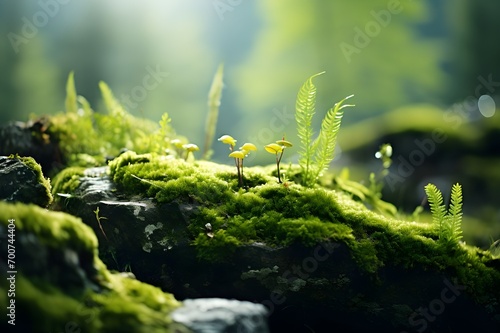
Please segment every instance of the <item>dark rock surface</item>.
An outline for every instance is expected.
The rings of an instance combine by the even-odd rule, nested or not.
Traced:
[[[47,207],[52,200],[49,183],[43,179],[43,175],[33,159],[0,156],[0,200],[4,200],[8,202],[12,202],[33,203],[42,207]]]
[[[182,204],[175,202],[157,205],[150,199],[125,196],[115,189],[103,167],[86,170],[75,193],[63,195],[60,208],[79,217],[94,229],[99,239],[101,257],[108,267],[122,271],[132,271],[139,280],[152,284],[172,293],[179,299],[215,297],[244,300],[263,304],[269,309],[271,332],[395,332],[419,330],[461,332],[466,331],[497,332],[499,319],[495,319],[474,301],[457,281],[451,281],[442,273],[422,270],[417,267],[404,269],[390,266],[382,268],[376,276],[362,271],[352,257],[347,246],[343,243],[327,242],[308,247],[300,244],[279,248],[273,248],[258,243],[242,246],[224,260],[217,262],[201,261],[187,238],[187,227],[198,208],[195,204]],[[425,311],[431,311],[430,317],[426,317]]]

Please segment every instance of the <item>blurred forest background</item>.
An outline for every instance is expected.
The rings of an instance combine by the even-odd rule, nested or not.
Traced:
[[[436,1],[388,0],[327,1],[323,0],[204,0],[147,0],[62,0],[12,1],[0,0],[0,123],[15,120],[27,120],[30,114],[52,114],[64,110],[65,83],[69,72],[74,70],[78,93],[87,98],[96,111],[102,110],[98,82],[105,81],[131,114],[157,121],[167,111],[177,132],[202,147],[209,87],[218,65],[224,63],[224,88],[216,135],[231,134],[241,143],[250,141],[261,147],[286,135],[289,140],[296,143],[294,114],[296,93],[306,78],[323,70],[327,73],[315,79],[318,90],[316,127],[328,108],[344,97],[355,93],[352,102],[357,106],[346,111],[339,141],[340,149],[363,152],[340,160],[337,166],[370,166],[359,173],[373,171],[375,149],[387,139],[386,126],[394,134],[400,124],[411,132],[413,124],[428,131],[447,125],[441,118],[433,118],[436,112],[444,113],[464,101],[475,103],[483,93],[490,96],[486,103],[490,110],[469,109],[466,114],[448,114],[448,125],[463,123],[469,125],[476,119],[499,123],[492,101],[499,105],[500,67],[499,19],[500,2],[496,0],[440,0]],[[418,186],[421,196],[429,174],[439,177],[439,167],[429,158],[420,170],[423,175],[412,183],[400,181],[396,186]],[[500,226],[499,202],[489,204],[488,212],[475,215]],[[227,162],[227,146],[214,144],[213,160]],[[386,198],[404,206],[404,193],[393,189]],[[446,193],[455,181],[466,183],[458,172],[450,176],[442,188]],[[255,157],[249,164],[269,164],[273,161],[264,153]],[[441,147],[452,147],[452,154],[462,154],[459,139]],[[481,160],[467,171],[473,174],[481,173],[485,162]],[[409,211],[421,202],[416,194],[407,202]],[[466,208],[468,200],[483,189],[477,188],[469,195],[464,185]],[[398,117],[379,118],[386,113],[401,110]],[[498,136],[492,135],[487,140],[498,148]],[[395,154],[404,151],[405,147],[395,147]],[[462,125],[457,131],[464,132],[470,128]],[[498,193],[496,184],[488,194]],[[426,119],[439,122],[422,125]],[[493,148],[485,153],[492,159]],[[380,120],[363,127],[369,120]],[[451,174],[443,169],[441,175]]]

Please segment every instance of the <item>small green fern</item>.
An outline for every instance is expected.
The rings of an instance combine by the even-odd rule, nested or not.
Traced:
[[[445,245],[450,245],[457,244],[462,238],[462,231],[461,227],[462,217],[462,189],[459,183],[452,185],[450,205],[448,211],[443,203],[443,199],[441,191],[433,184],[429,184],[425,186],[425,190],[431,210],[434,225],[438,228],[439,241]]]
[[[343,108],[355,105],[342,104],[348,99],[354,96],[352,95],[347,97],[337,103],[328,111],[323,120],[318,137],[313,141],[314,132],[312,126],[312,120],[315,112],[316,88],[312,81],[314,77],[319,76],[325,72],[321,72],[312,76],[305,81],[298,93],[296,103],[296,111],[295,116],[297,124],[297,132],[301,143],[299,152],[300,156],[299,161],[302,171],[302,185],[311,187],[315,184],[318,178],[324,170],[328,168],[329,164],[333,160],[337,137],[343,115]]]

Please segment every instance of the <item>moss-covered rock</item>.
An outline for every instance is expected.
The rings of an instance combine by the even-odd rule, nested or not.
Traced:
[[[46,207],[53,201],[50,182],[44,176],[40,165],[31,157],[21,157],[12,155],[8,157],[0,156],[0,189],[0,199],[10,202],[34,203],[42,207]]]
[[[1,284],[3,291],[0,297],[0,304],[4,309],[14,301],[15,307],[15,317],[9,318],[15,322],[14,326],[2,320],[2,331],[35,332],[77,332],[169,332],[171,321],[168,313],[181,305],[172,295],[164,293],[159,289],[122,275],[109,272],[97,256],[97,240],[92,230],[78,219],[67,214],[47,211],[35,206],[18,204],[9,204],[0,202],[0,233],[6,235],[9,245],[15,246],[15,254],[9,262],[9,270],[18,273],[7,273],[14,278],[9,281],[2,279]],[[13,291],[8,297],[6,290]]]
[[[160,286],[180,297],[234,297],[262,302],[272,309],[271,322],[280,327],[303,325],[319,330],[325,322],[339,328],[349,328],[367,332],[377,328],[388,332],[421,328],[418,323],[422,316],[419,309],[429,304],[446,288],[457,286],[456,301],[436,321],[426,322],[435,331],[447,329],[458,331],[463,327],[479,327],[490,332],[499,327],[500,293],[496,287],[500,282],[500,260],[488,252],[463,244],[450,247],[439,244],[437,229],[430,224],[389,218],[376,214],[344,194],[319,187],[308,189],[290,182],[278,184],[272,172],[273,168],[245,168],[245,187],[239,188],[235,168],[204,161],[191,163],[149,154],[143,155],[127,152],[110,163],[109,175],[94,177],[81,177],[78,188],[60,203],[63,208],[79,216],[95,230],[101,240],[107,263],[121,269],[132,269],[138,278]],[[471,319],[464,317],[464,313],[474,313],[474,325],[470,326]],[[99,206],[99,215],[108,219],[98,219],[95,212]]]

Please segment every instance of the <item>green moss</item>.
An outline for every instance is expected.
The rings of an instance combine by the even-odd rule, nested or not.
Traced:
[[[200,259],[205,259],[211,261],[219,261],[224,258],[233,253],[236,249],[236,248],[242,244],[237,238],[231,235],[225,230],[222,229],[215,232],[213,238],[203,233],[198,234],[198,236],[194,239],[193,244],[197,247],[198,251],[198,255]]]
[[[111,177],[119,186],[123,190],[130,193],[145,193],[150,197],[155,197],[158,202],[168,202],[176,199],[183,200],[196,200],[200,202],[209,202],[213,203],[227,201],[231,194],[229,190],[238,188],[238,182],[233,169],[229,167],[205,161],[201,161],[194,163],[189,163],[182,160],[168,157],[147,154],[138,156],[135,152],[128,151],[109,163]],[[264,183],[268,181],[265,175],[254,172],[245,172],[246,179],[251,179],[253,183]]]
[[[26,329],[26,331],[32,331],[35,329],[40,332],[63,331],[68,323],[78,325],[84,331],[91,331],[93,327],[92,323],[88,323],[83,316],[78,315],[83,310],[89,310],[80,301],[77,297],[66,295],[58,289],[51,285],[40,281],[32,281],[19,273],[16,277],[16,302],[17,322],[16,326],[20,326]]]
[[[174,131],[167,123],[162,128],[156,123],[149,120],[134,117],[123,108],[108,89],[103,94],[106,101],[107,112],[99,113],[94,112],[87,101],[82,96],[77,97],[80,105],[74,105],[74,109],[78,108],[78,112],[67,112],[58,114],[51,117],[48,133],[53,141],[58,142],[62,152],[64,161],[69,166],[79,166],[86,167],[91,166],[104,165],[107,158],[111,156],[117,156],[123,148],[131,149],[141,152],[147,152],[159,150],[164,150],[170,146],[169,139],[177,138]]]
[[[44,177],[40,164],[39,164],[31,157],[19,157],[22,163],[29,167],[31,169],[36,173],[38,182],[43,185],[46,190],[46,194],[50,199],[49,204],[52,200],[51,189],[50,181]]]
[[[57,193],[72,194],[80,184],[80,178],[83,177],[85,168],[81,167],[70,167],[63,170],[56,175],[52,180],[52,191],[53,195],[57,195]]]
[[[88,276],[97,286],[91,289],[85,289],[76,287],[66,290],[39,277],[28,277],[20,271],[16,277],[16,304],[17,326],[27,331],[42,331],[46,332],[57,331],[75,331],[79,329],[84,332],[170,332],[171,320],[167,314],[180,305],[170,294],[165,294],[159,289],[121,275],[110,273],[97,256],[97,239],[92,230],[77,218],[63,213],[45,211],[37,206],[18,204],[9,204],[0,202],[0,228],[6,228],[9,219],[15,219],[15,227],[16,247],[20,246],[19,240],[24,235],[33,234],[40,243],[49,249],[48,253],[59,252],[64,249],[72,249],[77,253],[79,258],[90,257],[95,271],[93,276]],[[58,267],[56,261],[48,261],[55,266],[50,269],[56,271],[69,268]],[[8,300],[2,294],[0,305],[6,306]],[[3,288],[6,282],[4,278],[1,283]]]
[[[78,253],[86,252],[92,257],[97,254],[97,239],[91,228],[84,224],[78,219],[67,214],[59,212],[51,212],[41,209],[37,206],[20,204],[8,204],[0,202],[0,213],[1,223],[5,226],[10,218],[15,220],[16,232],[29,233],[35,234],[41,243],[54,249],[68,248],[73,249]]]

